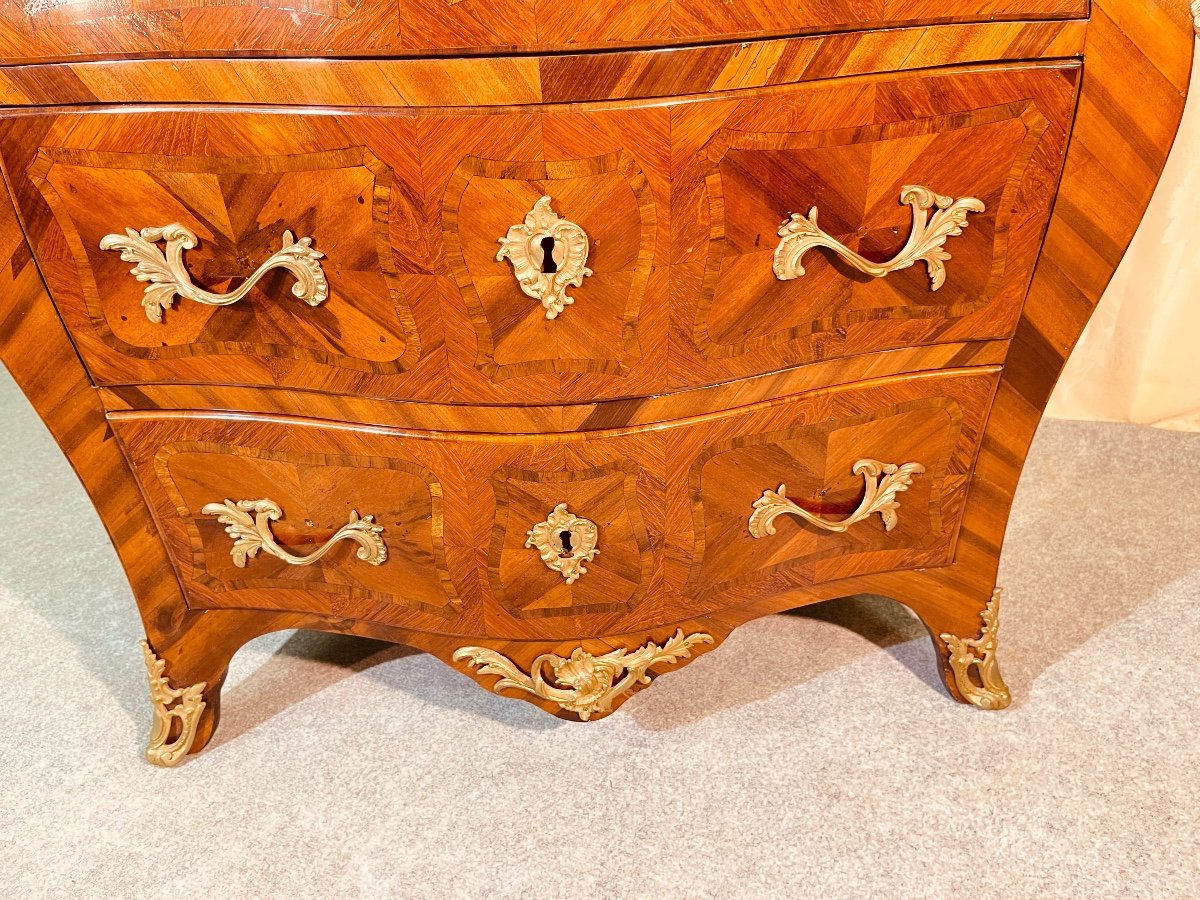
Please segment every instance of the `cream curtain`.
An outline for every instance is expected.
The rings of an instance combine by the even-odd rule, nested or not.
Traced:
[[[1047,414],[1056,417],[1135,422],[1183,430],[1200,430],[1200,64],[1193,70],[1192,92],[1177,142],[1144,222],[1107,293],[1103,297],[1052,398]]]

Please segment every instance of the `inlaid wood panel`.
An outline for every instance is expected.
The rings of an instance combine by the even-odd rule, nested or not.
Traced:
[[[340,431],[305,429],[293,434],[288,428],[263,422],[242,429],[221,420],[195,420],[176,433],[170,427],[150,428],[144,422],[124,424],[117,429],[187,586],[188,603],[195,608],[259,608],[367,618],[455,618],[463,605],[447,569],[443,487],[433,472],[412,459],[359,453],[357,444]],[[380,565],[370,564],[357,554],[359,545],[344,539],[313,564],[299,566],[262,551],[239,564],[233,555],[234,539],[215,515],[205,512],[206,505],[270,499],[283,513],[269,528],[277,544],[294,557],[302,558],[317,550],[354,517],[372,516],[387,556]]]
[[[661,545],[652,545],[642,510],[643,498],[652,488],[646,481],[655,477],[658,465],[646,467],[633,460],[617,459],[602,465],[582,468],[573,465],[552,471],[505,467],[492,474],[491,485],[497,508],[488,557],[489,585],[494,596],[514,618],[530,619],[631,612],[646,600],[661,552]],[[570,512],[598,524],[602,546],[597,557],[585,563],[585,572],[571,585],[562,574],[547,567],[528,544],[530,529],[563,502]],[[654,514],[655,531],[660,535],[664,526]]]
[[[667,109],[630,105],[584,112],[565,107],[380,114],[346,112],[317,115],[210,110],[81,113],[13,118],[0,123],[0,145],[55,298],[96,380],[104,384],[171,382],[273,385],[407,399],[526,403],[654,393],[666,385],[667,280],[665,223],[669,204]],[[211,307],[180,298],[155,323],[140,309],[144,286],[115,251],[99,249],[104,235],[174,222],[196,232],[200,244],[183,255],[189,277],[208,291],[225,291],[239,285],[279,246],[284,232],[311,238],[330,286],[328,299],[312,308],[291,295],[292,276],[274,271],[234,306]],[[540,196],[551,195],[556,212],[591,235],[590,275],[575,293],[579,301],[552,322],[539,302],[523,292],[510,262],[496,257],[501,237],[524,220]]]
[[[273,388],[212,385],[134,385],[97,389],[98,396],[109,411],[195,409],[231,410],[308,417],[419,430],[486,432],[516,434],[607,430],[700,416],[716,410],[732,409],[837,384],[908,373],[971,366],[994,366],[1004,362],[1009,344],[1005,341],[931,345],[819,362],[766,375],[726,382],[708,388],[635,398],[550,406],[483,406],[446,403],[400,403],[372,398]]]
[[[531,164],[591,159],[628,149],[651,185],[712,163],[698,155],[725,121],[694,121],[689,135],[678,114],[692,99],[650,103],[666,112],[668,163],[661,167],[614,136],[608,150],[588,149],[595,135],[537,152],[546,129],[507,138],[520,153],[474,150],[429,164],[421,154],[445,144],[413,115],[381,115],[366,138],[332,130],[350,115],[329,109],[306,118],[321,140],[261,112],[229,111],[261,126],[216,137],[207,112],[185,107],[146,112],[141,146],[106,145],[103,113],[6,110],[0,145],[24,221],[0,203],[0,356],[54,434],[95,502],[133,586],[149,641],[175,688],[201,684],[205,705],[190,750],[202,749],[216,726],[226,665],[243,642],[275,629],[309,627],[392,640],[427,650],[490,690],[497,680],[455,655],[467,641],[501,655],[524,673],[547,655],[627,653],[682,633],[712,636],[692,653],[707,652],[748,619],[835,596],[872,591],[907,602],[929,629],[948,691],[966,701],[970,687],[956,678],[946,635],[975,638],[994,584],[1008,513],[1025,455],[1054,381],[1141,219],[1179,125],[1195,43],[1187,0],[1095,0],[1085,21],[876,31],[820,38],[584,57],[329,63],[312,83],[320,102],[382,106],[500,102],[643,96],[752,87],[886,68],[1044,55],[1085,56],[1079,105],[1064,173],[1033,281],[1011,340],[951,342],[814,362],[699,390],[623,399],[597,392],[568,407],[535,401],[509,417],[504,406],[468,406],[453,399],[487,400],[473,336],[470,355],[447,349],[440,300],[427,320],[411,305],[421,355],[400,378],[439,401],[411,408],[333,373],[349,368],[274,358],[245,383],[128,384],[94,390],[41,279],[79,278],[68,242],[28,171],[42,149],[229,159],[307,155],[364,147],[393,172],[388,235],[402,288],[406,261],[427,251],[425,272],[457,287],[437,217],[453,172],[465,156]],[[204,607],[185,598],[204,588],[193,574],[197,551],[153,461],[167,446],[185,447],[180,483],[212,485],[225,467],[187,455],[206,443],[244,480],[261,466],[293,472],[287,502],[318,505],[304,487],[315,454],[341,495],[372,477],[415,557],[437,552],[425,537],[427,472],[442,486],[446,582],[426,572],[414,595],[361,608],[366,618],[279,608],[259,585],[251,608]],[[0,103],[118,102],[305,102],[288,76],[319,60],[192,61],[0,68]],[[886,439],[890,446],[934,449],[943,486],[917,478],[900,499],[896,529],[882,535],[878,515],[821,545],[796,519],[780,518],[775,536],[753,539],[739,531],[741,495],[785,478],[789,499],[825,516],[840,515],[858,499],[841,463]],[[33,29],[28,21],[54,5],[0,7],[0,46],[7,62],[58,52],[95,55],[171,51],[194,20],[173,11],[164,31],[150,3],[102,21]],[[541,520],[558,492],[589,508],[615,543],[608,596],[560,591],[561,574],[522,561],[518,519]],[[977,113],[1031,96],[963,99],[951,71],[922,109],[913,92],[877,92],[858,128],[965,112],[963,129],[984,126]],[[691,289],[672,294],[667,357],[686,360],[684,383],[704,384],[732,358],[699,354]],[[695,222],[712,211],[700,188],[682,205],[654,188],[669,277],[713,237],[710,229],[676,241],[679,217]],[[316,5],[277,18],[274,4],[234,5],[221,38],[258,46],[286,40]],[[315,572],[323,586],[303,590],[305,608],[351,609],[362,598],[340,574]],[[329,505],[324,519],[285,514],[280,538],[307,546],[341,521]],[[985,370],[888,378],[827,390],[821,388],[888,373],[998,363]],[[138,483],[121,454],[113,430],[140,436]],[[817,125],[825,99],[810,93],[803,134],[836,132],[837,122]],[[698,18],[744,22],[757,13],[753,4],[731,3]],[[946,443],[961,446],[988,415],[975,464]],[[424,428],[424,433],[317,422],[308,416]],[[254,410],[259,414],[142,412],[141,407]],[[887,230],[859,226],[845,240],[883,243]],[[893,566],[883,535],[906,542],[904,567]],[[506,689],[552,713],[572,718],[556,701]],[[245,12],[263,29],[261,44],[237,31]],[[447,379],[452,353],[475,383]],[[440,174],[429,184],[404,174],[426,166]],[[507,380],[515,394],[543,374]],[[765,101],[766,93],[704,100]],[[696,566],[707,566],[714,579],[691,579]],[[433,117],[460,119],[465,111],[441,109]],[[308,382],[296,376],[296,363],[311,366]],[[730,183],[749,183],[727,166]],[[646,672],[661,675],[687,659]]]
[[[188,383],[271,385],[395,399],[533,405],[638,397],[713,384],[819,360],[938,342],[1008,338],[1013,331],[1044,230],[1069,131],[1079,70],[1074,62],[858,78],[723,94],[695,101],[381,113],[345,111],[310,114],[208,110],[46,114],[0,121],[0,145],[45,274],[82,354],[99,384]],[[330,282],[329,300],[312,309],[290,296],[288,275],[274,272],[237,305],[215,308],[179,299],[158,324],[140,314],[142,287],[115,252],[98,249],[106,233],[179,221],[201,237],[185,260],[192,278],[210,291],[231,288],[252,272],[288,230],[314,239]],[[771,270],[777,228],[789,213],[819,207],[825,228],[872,259],[887,259],[908,240],[913,214],[898,198],[909,183],[987,204],[952,241],[948,283],[935,294],[922,264],[877,280],[857,274],[825,251],[812,252],[804,278],[781,283]],[[521,288],[511,262],[497,256],[500,239],[523,222],[541,196],[590,238],[589,275],[570,291],[576,302],[554,318]]]
[[[885,383],[876,391],[836,393],[819,413],[786,428],[765,431],[747,425],[754,417],[733,418],[708,436],[708,443],[688,470],[696,542],[686,593],[697,599],[737,592],[738,587],[753,586],[741,595],[760,592],[767,583],[782,589],[883,569],[942,566],[952,559],[956,524],[961,518],[970,473],[995,379],[980,375],[947,391],[941,384],[935,396],[887,404],[899,392]],[[787,499],[833,523],[855,512],[864,498],[864,477],[853,469],[863,458],[898,466],[915,463],[924,469],[898,497],[897,524],[888,532],[877,514],[842,533],[830,533],[792,516],[775,521],[776,534],[756,539],[747,529],[746,499],[785,484]]]
[[[777,591],[878,571],[950,564],[970,472],[998,374],[995,367],[871,381],[655,426],[582,433],[517,436],[417,432],[315,423],[311,420],[160,413],[114,413],[112,420],[176,561],[191,608],[285,609],[465,635],[562,638],[583,627],[598,634],[663,626],[682,610],[712,611]],[[231,558],[232,541],[216,518],[202,512],[209,502],[272,499],[285,513],[272,529],[284,547],[301,556],[328,540],[353,510],[381,524],[389,558],[379,566],[365,565],[347,542],[310,567],[293,566],[262,553],[239,569]],[[755,540],[748,532],[749,518],[763,492],[788,482],[788,498],[835,521],[854,511],[863,498],[864,482],[852,469],[864,457],[895,464],[918,463],[926,470],[902,498],[901,526],[888,532],[877,515],[838,535],[804,523],[780,522],[775,536]],[[574,581],[544,562],[529,533],[560,505],[597,525],[599,552]]]
[[[79,277],[77,282],[93,335],[118,354],[148,362],[189,357],[219,380],[227,363],[203,358],[233,355],[253,359],[288,358],[382,374],[403,373],[421,352],[411,314],[402,295],[389,241],[392,170],[362,146],[305,154],[220,157],[101,152],[57,147],[43,148],[27,172],[54,213]],[[144,283],[129,276],[130,263],[99,245],[104,234],[182,222],[199,237],[199,245],[184,255],[190,277],[210,291],[225,293],[279,249],[284,232],[320,237],[323,268],[334,288],[328,301],[313,309],[290,294],[290,276],[280,271],[266,276],[244,301],[229,307],[215,307],[180,299],[156,322],[141,313]],[[110,123],[137,130],[137,119]],[[118,126],[109,133],[120,140]]]
[[[919,0],[841,0],[769,2],[762,0],[642,0],[552,4],[539,0],[510,0],[502,4],[478,0],[247,0],[234,4],[213,0],[3,0],[0,4],[0,56],[16,60],[95,58],[123,56],[246,54],[377,55],[385,52],[428,53],[467,51],[598,49],[628,45],[660,46],[678,43],[729,40],[808,32],[850,30],[889,25],[1080,17],[1087,15],[1087,0]]]
[[[622,150],[607,155],[568,161],[514,163],[471,156],[461,160],[447,184],[440,213],[446,261],[464,300],[476,334],[476,368],[493,382],[532,375],[594,372],[625,377],[641,355],[640,322],[649,281],[658,292],[665,287],[665,271],[654,267],[659,242],[655,197],[644,173],[631,153]],[[552,199],[552,208],[585,230],[590,248],[586,281],[569,292],[582,298],[550,319],[545,308],[514,287],[514,270],[497,262],[496,235],[506,235],[544,195]]]
[[[686,319],[697,381],[752,374],[780,365],[955,339],[1008,338],[1016,325],[1041,243],[1066,149],[1080,70],[1072,63],[885,79],[864,79],[834,86],[812,85],[735,100],[722,98],[678,108],[671,121],[674,143],[672,286],[679,317]],[[878,279],[858,272],[830,250],[811,250],[804,258],[805,275],[785,282],[772,271],[780,224],[790,214],[818,209],[820,228],[875,263],[890,260],[905,246],[914,227],[913,209],[899,201],[907,185],[921,185],[952,198],[975,198],[987,208],[967,216],[965,230],[945,243],[947,281],[935,292],[924,262]]]

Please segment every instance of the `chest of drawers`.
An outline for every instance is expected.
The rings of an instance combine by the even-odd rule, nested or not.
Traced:
[[[0,355],[75,466],[118,549],[142,613],[155,716],[148,759],[172,766],[212,737],[227,661],[245,641],[274,629],[315,628],[381,638],[429,651],[485,687],[576,720],[604,717],[654,678],[712,649],[746,620],[833,597],[872,591],[906,603],[927,625],[950,694],[988,710],[1010,703],[997,663],[999,549],[1021,464],[1054,382],[1142,217],[1179,123],[1192,61],[1192,24],[1185,0],[941,0],[937,3],[671,0],[569,4],[362,0],[340,3],[84,1],[0,6],[0,153],[8,194],[0,214]]]

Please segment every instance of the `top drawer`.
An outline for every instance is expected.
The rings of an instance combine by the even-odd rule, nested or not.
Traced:
[[[274,385],[399,399],[541,405],[649,395],[728,381],[818,360],[923,344],[1009,337],[1015,326],[1045,230],[1069,133],[1080,67],[1063,62],[875,76],[658,102],[420,110],[291,112],[202,109],[41,112],[0,119],[0,150],[44,275],[81,355],[98,382]]]
[[[154,55],[266,54],[349,55],[394,51],[438,53],[455,50],[582,50],[634,45],[649,46],[906,25],[1003,20],[1081,18],[1087,15],[1087,0],[791,0],[600,0],[588,3],[548,3],[543,0],[315,0],[47,0],[22,2],[0,2],[0,58],[15,61]]]

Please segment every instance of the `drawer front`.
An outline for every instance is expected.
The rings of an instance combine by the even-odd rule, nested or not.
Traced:
[[[701,451],[693,457],[687,473],[693,527],[689,571],[684,594],[697,603],[753,599],[773,591],[886,570],[936,566],[950,561],[969,477],[990,396],[986,375],[918,384],[887,379],[865,388],[834,391],[789,409],[787,417],[772,409],[734,415],[706,427]]]
[[[166,382],[275,385],[388,398],[531,405],[641,396],[707,385],[817,360],[929,343],[1008,337],[1015,326],[1047,221],[1070,126],[1079,68],[1074,63],[884,76],[734,93],[666,104],[310,115],[245,111],[49,113],[0,121],[0,145],[47,280],[83,357],[102,384]]]
[[[479,637],[552,638],[631,632],[853,575],[952,563],[972,466],[998,378],[997,370],[964,370],[942,374],[883,379],[756,405],[714,416],[625,431],[517,437],[404,432],[292,421],[142,413],[113,414],[112,423],[158,520],[192,606],[294,610]]]
[[[814,85],[802,90],[683,106],[672,123],[677,164],[672,185],[674,233],[672,287],[689,339],[679,345],[703,380],[737,377],[816,360],[959,339],[1006,338],[1014,331],[1041,247],[1067,145],[1079,73],[1073,65],[882,79],[853,79],[853,85]]]
[[[239,53],[379,54],[384,51],[511,50],[592,49],[634,44],[660,45],[813,31],[946,22],[1086,17],[1087,0],[909,0],[841,0],[769,2],[762,0],[655,0],[547,5],[539,0],[510,0],[502,5],[479,0],[274,0],[155,0],[105,0],[101,15],[96,0],[58,0],[50,2],[5,5],[0,13],[0,55],[15,61],[146,53],[190,54]]]
[[[60,307],[98,379],[107,382],[164,380],[264,384],[278,380],[297,386],[367,374],[393,378],[407,372],[420,355],[420,340],[391,247],[392,169],[363,146],[331,151],[198,156],[140,152],[156,142],[139,132],[186,121],[171,116],[116,115],[91,119],[121,151],[43,145],[26,171],[53,218],[33,226],[42,246],[58,246],[62,272],[46,273]],[[218,129],[231,141],[237,128],[269,123],[268,119],[213,115],[194,121],[198,128]],[[307,280],[281,264],[253,279],[255,271],[288,249],[309,274]],[[174,225],[185,228],[161,235],[143,232]],[[191,285],[208,292],[203,298],[186,296]],[[223,304],[248,285],[251,290],[235,302]]]
[[[449,574],[446,549],[443,489],[435,473],[415,460],[376,455],[352,434],[332,429],[292,429],[276,424],[234,425],[210,418],[176,422],[170,440],[155,448],[144,448],[138,428],[129,432],[131,458],[139,462],[139,478],[151,499],[169,550],[188,589],[188,602],[197,607],[299,610],[334,616],[349,615],[387,619],[415,614],[426,620],[447,620],[462,610],[461,593]]]
[[[284,112],[129,112],[37,116],[0,122],[0,144],[10,170],[23,176],[17,194],[54,298],[91,372],[100,383],[211,383],[282,386],[393,398],[530,404],[659,390],[665,386],[666,302],[668,271],[657,259],[666,249],[668,111],[628,107],[609,113],[542,112],[535,107],[488,113],[302,115]],[[569,251],[573,223],[589,245],[585,256],[563,260],[563,280],[577,261],[582,287],[563,285],[557,296],[577,301],[556,318],[519,280],[534,253],[544,254],[536,224],[521,241],[527,218],[560,216],[559,245]],[[179,133],[193,133],[204,154],[179,144]],[[554,199],[544,213],[535,208],[544,195]],[[510,233],[513,237],[504,259],[497,256]]]

